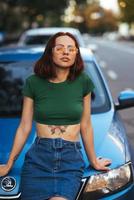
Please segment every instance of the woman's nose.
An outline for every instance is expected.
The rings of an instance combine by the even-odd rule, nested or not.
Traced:
[[[68,54],[69,53],[69,49],[66,47],[64,47],[64,51],[63,52],[64,54]]]

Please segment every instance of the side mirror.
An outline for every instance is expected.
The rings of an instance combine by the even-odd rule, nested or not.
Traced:
[[[119,96],[118,97],[118,102],[120,103],[116,103],[115,106],[117,110],[126,109],[127,108],[134,107],[134,91],[130,90],[128,90],[120,92]]]

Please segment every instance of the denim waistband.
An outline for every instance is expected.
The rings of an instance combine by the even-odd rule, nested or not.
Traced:
[[[61,138],[42,138],[41,136],[41,138],[37,136],[35,140],[36,145],[37,144],[40,144],[49,145],[49,147],[52,147],[56,149],[59,148],[63,148],[65,146],[72,147],[81,148],[81,145],[79,141],[71,141],[65,140]]]

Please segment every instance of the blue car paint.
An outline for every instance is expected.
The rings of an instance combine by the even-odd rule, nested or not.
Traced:
[[[0,141],[1,139],[0,146],[0,164],[4,164],[7,162],[12,146],[16,131],[20,121],[20,119],[16,118],[1,118],[0,121]],[[34,140],[36,135],[35,134],[35,127],[34,122],[32,128],[32,129],[24,148],[15,162],[13,167],[11,171],[9,172],[8,176],[14,177],[16,180],[16,187],[14,190],[10,191],[10,195],[16,195],[19,191],[20,178],[21,168],[23,164],[25,153],[27,152]],[[6,192],[0,188],[0,195],[7,195],[7,192]],[[0,177],[0,181],[2,178],[3,177]],[[8,145],[7,143],[8,141]]]
[[[123,190],[119,192],[103,198],[98,199],[101,200],[127,200],[127,198],[126,194],[130,192],[129,191],[133,189],[134,186],[132,185],[130,186],[126,189]],[[130,200],[132,200],[131,198]],[[120,198],[122,199],[119,199]]]
[[[97,156],[108,157],[113,160],[112,166],[114,167],[119,164],[124,164],[125,162],[124,153],[124,149],[122,153],[121,151],[117,145],[113,144],[113,142],[109,137],[108,132],[110,127],[113,120],[114,113],[111,111],[101,114],[98,114],[92,115],[92,122],[94,134],[95,141],[94,139],[95,147],[95,148]],[[110,145],[115,145],[115,151],[119,152],[118,155],[119,153],[120,160],[117,161],[117,164],[113,161],[117,159],[113,159],[113,152],[107,151],[106,150],[109,146]],[[87,165],[89,165],[87,159],[85,159]],[[100,128],[101,126],[101,130]]]
[[[120,92],[119,99],[121,100],[130,99],[134,99],[134,94],[131,90],[127,90],[127,91]]]

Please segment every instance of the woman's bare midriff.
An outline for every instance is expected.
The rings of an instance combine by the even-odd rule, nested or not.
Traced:
[[[72,141],[77,141],[79,140],[80,124],[68,125],[49,125],[37,123],[36,124],[37,133],[38,137],[45,138],[61,138],[65,140]]]

